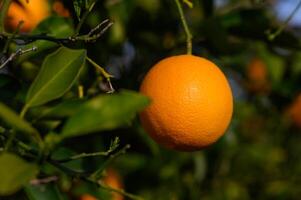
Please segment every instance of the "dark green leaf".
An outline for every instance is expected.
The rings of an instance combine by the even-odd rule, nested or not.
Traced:
[[[25,187],[25,191],[29,200],[62,200],[64,199],[62,195],[58,189],[56,185],[52,184],[42,184],[40,185],[29,185]]]
[[[83,0],[77,0],[73,1],[73,4],[76,15],[78,19],[79,21],[80,19],[81,13],[83,8],[85,8],[85,1]]]
[[[82,99],[73,99],[71,100],[67,100],[53,107],[49,107],[45,108],[37,107],[32,110],[33,115],[37,116],[38,119],[44,118],[51,119],[58,119],[66,117],[69,117],[74,114],[77,110],[85,101]]]
[[[148,98],[139,94],[135,92],[128,91],[124,91],[118,94],[106,95],[101,95],[92,99],[83,105],[74,116],[69,119],[63,129],[63,136],[68,137],[76,136],[85,134],[97,131],[108,130],[114,129],[127,124],[132,120],[137,112],[142,110],[149,102]]]
[[[21,118],[12,110],[5,105],[1,103],[0,104],[0,118],[10,126],[15,129],[28,134],[32,136],[38,140],[39,136],[38,136],[39,134],[37,130],[32,127],[29,123],[25,121]]]
[[[26,162],[17,156],[13,154],[8,153],[4,153],[0,155],[0,164],[1,162],[0,169],[0,195],[8,195],[12,194],[29,182],[29,180],[35,177],[38,173],[38,168],[35,164],[31,164]]]
[[[60,97],[70,88],[78,76],[81,70],[84,65],[86,54],[86,50],[74,50],[62,47],[55,52],[51,54],[45,59],[41,69],[38,75],[33,83],[30,88],[26,98],[26,103],[28,107],[37,106]]]

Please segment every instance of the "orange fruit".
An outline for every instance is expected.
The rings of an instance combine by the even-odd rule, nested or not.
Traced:
[[[106,170],[106,175],[103,180],[104,183],[112,188],[117,189],[122,189],[123,187],[123,185],[122,180],[120,176],[114,169],[110,168]],[[124,200],[124,197],[121,195],[115,192],[112,192],[112,200]]]
[[[253,58],[247,67],[247,70],[248,86],[251,92],[264,92],[268,91],[269,87],[268,80],[268,76],[266,64],[260,59],[258,58]]]
[[[233,109],[233,96],[228,82],[225,76],[219,68],[213,63],[207,59],[191,55],[180,55],[166,58],[161,61],[151,68],[145,77],[140,88],[141,93],[151,98],[152,102],[140,115],[142,125],[154,140],[165,147],[182,151],[190,151],[199,150],[212,144],[218,140],[225,132],[230,122]]]
[[[86,194],[82,195],[79,199],[80,200],[99,200],[93,196],[88,194]]]
[[[48,0],[19,0],[17,1],[13,1],[10,6],[8,10],[6,21],[6,25],[11,29],[15,30],[17,27],[20,21],[24,21],[24,23],[20,30],[22,32],[28,32],[32,30],[40,22],[51,14]]]
[[[123,189],[123,185],[122,180],[120,176],[114,169],[110,168],[106,170],[106,176],[102,179],[101,180],[104,184],[112,188],[117,189]],[[111,194],[111,200],[124,200],[124,197],[121,195],[115,192],[110,192]],[[80,196],[79,200],[98,200],[97,198],[89,194],[85,194],[81,196]]]
[[[300,128],[301,128],[301,94],[299,94],[295,99],[291,105],[289,107],[287,111],[287,115],[293,123],[295,125]]]
[[[59,16],[66,17],[70,17],[70,12],[65,8],[63,3],[59,0],[58,0],[54,1],[54,2],[52,6],[53,11],[57,13]]]

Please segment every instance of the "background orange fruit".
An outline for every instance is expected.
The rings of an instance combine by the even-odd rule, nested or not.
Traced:
[[[145,95],[150,97],[152,101],[151,105],[144,110],[141,114],[141,121],[143,126],[154,140],[166,147],[178,150],[189,151],[198,150],[210,145],[219,139],[225,132],[230,122],[233,109],[233,99],[231,90],[227,80],[221,70],[213,63],[205,58],[189,55],[180,55],[164,59],[151,68],[143,80],[140,90]]]
[[[99,200],[93,196],[88,194],[86,194],[82,195],[79,199],[80,200]]]
[[[300,128],[301,128],[301,94],[299,94],[294,100],[290,106],[289,107],[287,111],[287,114],[290,119],[294,125],[295,125]]]
[[[18,0],[18,2],[14,1],[11,4],[8,11],[6,21],[6,25],[11,29],[15,30],[17,27],[20,21],[24,21],[24,23],[20,30],[22,32],[28,32],[32,30],[40,22],[51,14],[48,0],[29,0],[29,3],[25,0]]]
[[[65,17],[69,17],[71,16],[69,10],[65,8],[63,3],[59,0],[55,0],[57,1],[54,1],[52,6],[52,10],[58,14],[60,16]]]
[[[120,176],[114,169],[110,168],[106,170],[106,175],[103,180],[104,183],[109,186],[116,189],[122,189],[123,187],[123,185],[122,180]],[[112,194],[112,200],[124,200],[124,197],[121,195],[115,192],[114,192],[110,194]]]
[[[249,64],[248,63],[247,69],[248,87],[251,92],[256,92],[263,93],[268,91],[269,89],[268,76],[267,67],[266,65],[261,59],[257,58],[253,58]]]
[[[105,185],[115,189],[123,189],[123,186],[122,179],[117,171],[111,168],[109,168],[106,170],[106,174],[104,178],[100,180],[105,184]],[[124,200],[124,197],[121,195],[115,192],[110,192],[111,194],[111,200]],[[85,194],[80,196],[79,200],[98,200],[97,198],[89,194]]]

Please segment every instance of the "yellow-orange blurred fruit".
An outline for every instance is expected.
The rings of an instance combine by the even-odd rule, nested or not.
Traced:
[[[299,94],[290,106],[287,112],[287,114],[290,119],[294,124],[300,128],[301,128],[301,94]]]
[[[258,58],[254,58],[249,64],[247,67],[247,70],[248,86],[251,92],[266,92],[269,90],[268,77],[267,69],[266,65],[262,60]]]
[[[20,0],[16,1],[13,1],[10,6],[7,15],[6,21],[6,25],[11,29],[15,30],[17,27],[20,21],[24,21],[24,23],[20,30],[22,32],[28,32],[32,30],[36,25],[51,14],[50,11],[49,4],[48,0],[30,0],[27,2],[28,0]]]
[[[109,186],[116,189],[122,189],[123,187],[123,185],[122,180],[120,176],[114,169],[110,168],[106,170],[106,175],[103,180],[104,183]],[[124,200],[124,197],[121,195],[115,192],[113,192],[112,195],[112,200]]]
[[[60,0],[56,0],[56,2],[55,0],[52,6],[53,11],[57,13],[59,16],[66,17],[70,17],[70,12],[65,8],[63,4]]]
[[[233,109],[233,99],[230,87],[226,78],[220,69],[213,63],[205,58],[189,55],[181,55],[166,58],[162,60],[150,69],[144,79],[140,88],[140,92],[151,98],[152,102],[140,115],[141,121],[143,126],[153,139],[164,146],[177,150],[188,151],[198,150],[208,146],[217,141],[225,132],[230,122]]]
[[[110,168],[106,170],[106,175],[101,181],[106,185],[112,188],[117,189],[123,189],[123,185],[122,180],[120,176],[114,169]],[[124,200],[124,197],[121,195],[115,192],[111,192],[111,200]],[[88,194],[84,194],[78,199],[81,200],[99,200],[93,196]]]
[[[79,199],[80,200],[99,200],[93,196],[88,194],[86,194],[82,195]]]

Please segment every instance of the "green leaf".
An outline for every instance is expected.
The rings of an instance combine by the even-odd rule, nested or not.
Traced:
[[[29,185],[25,187],[25,191],[29,200],[62,200],[64,199],[63,196],[55,184],[42,184],[40,185]]]
[[[25,121],[16,114],[18,113],[16,113],[5,105],[0,102],[0,118],[10,126],[15,129],[28,134],[29,135],[35,138],[38,142],[40,141],[40,137],[38,131],[32,127],[29,123]]]
[[[105,95],[101,95],[92,99],[83,105],[74,116],[69,119],[63,129],[62,135],[65,137],[69,137],[76,136],[98,131],[106,130],[110,130],[128,124],[135,116],[135,114],[149,104],[149,99],[142,95],[135,92],[129,91],[123,91],[119,94]]]
[[[12,194],[18,190],[23,186],[28,183],[30,179],[34,178],[38,173],[38,168],[35,164],[31,164],[25,161],[19,157],[13,154],[9,153],[4,153],[0,155],[0,164],[1,162],[0,169],[0,195],[8,195]]]
[[[59,119],[72,116],[85,101],[86,100],[80,99],[69,99],[71,100],[66,100],[59,104],[53,107],[47,107],[45,108],[41,107],[37,107],[31,110],[31,114],[32,113],[37,117],[36,119],[46,118],[47,119]]]
[[[192,0],[183,0],[183,4],[184,2],[188,7],[192,9],[194,6],[193,2],[190,1]]]
[[[74,8],[76,15],[78,19],[79,20],[80,20],[81,12],[82,12],[82,8],[85,8],[85,4],[86,4],[84,0],[74,0],[73,3]]]
[[[44,61],[41,69],[35,80],[31,86],[27,95],[26,99],[26,103],[27,107],[38,106],[60,97],[71,87],[78,76],[85,62],[86,50],[75,50],[69,49],[65,47],[61,47],[55,52],[49,55]]]

